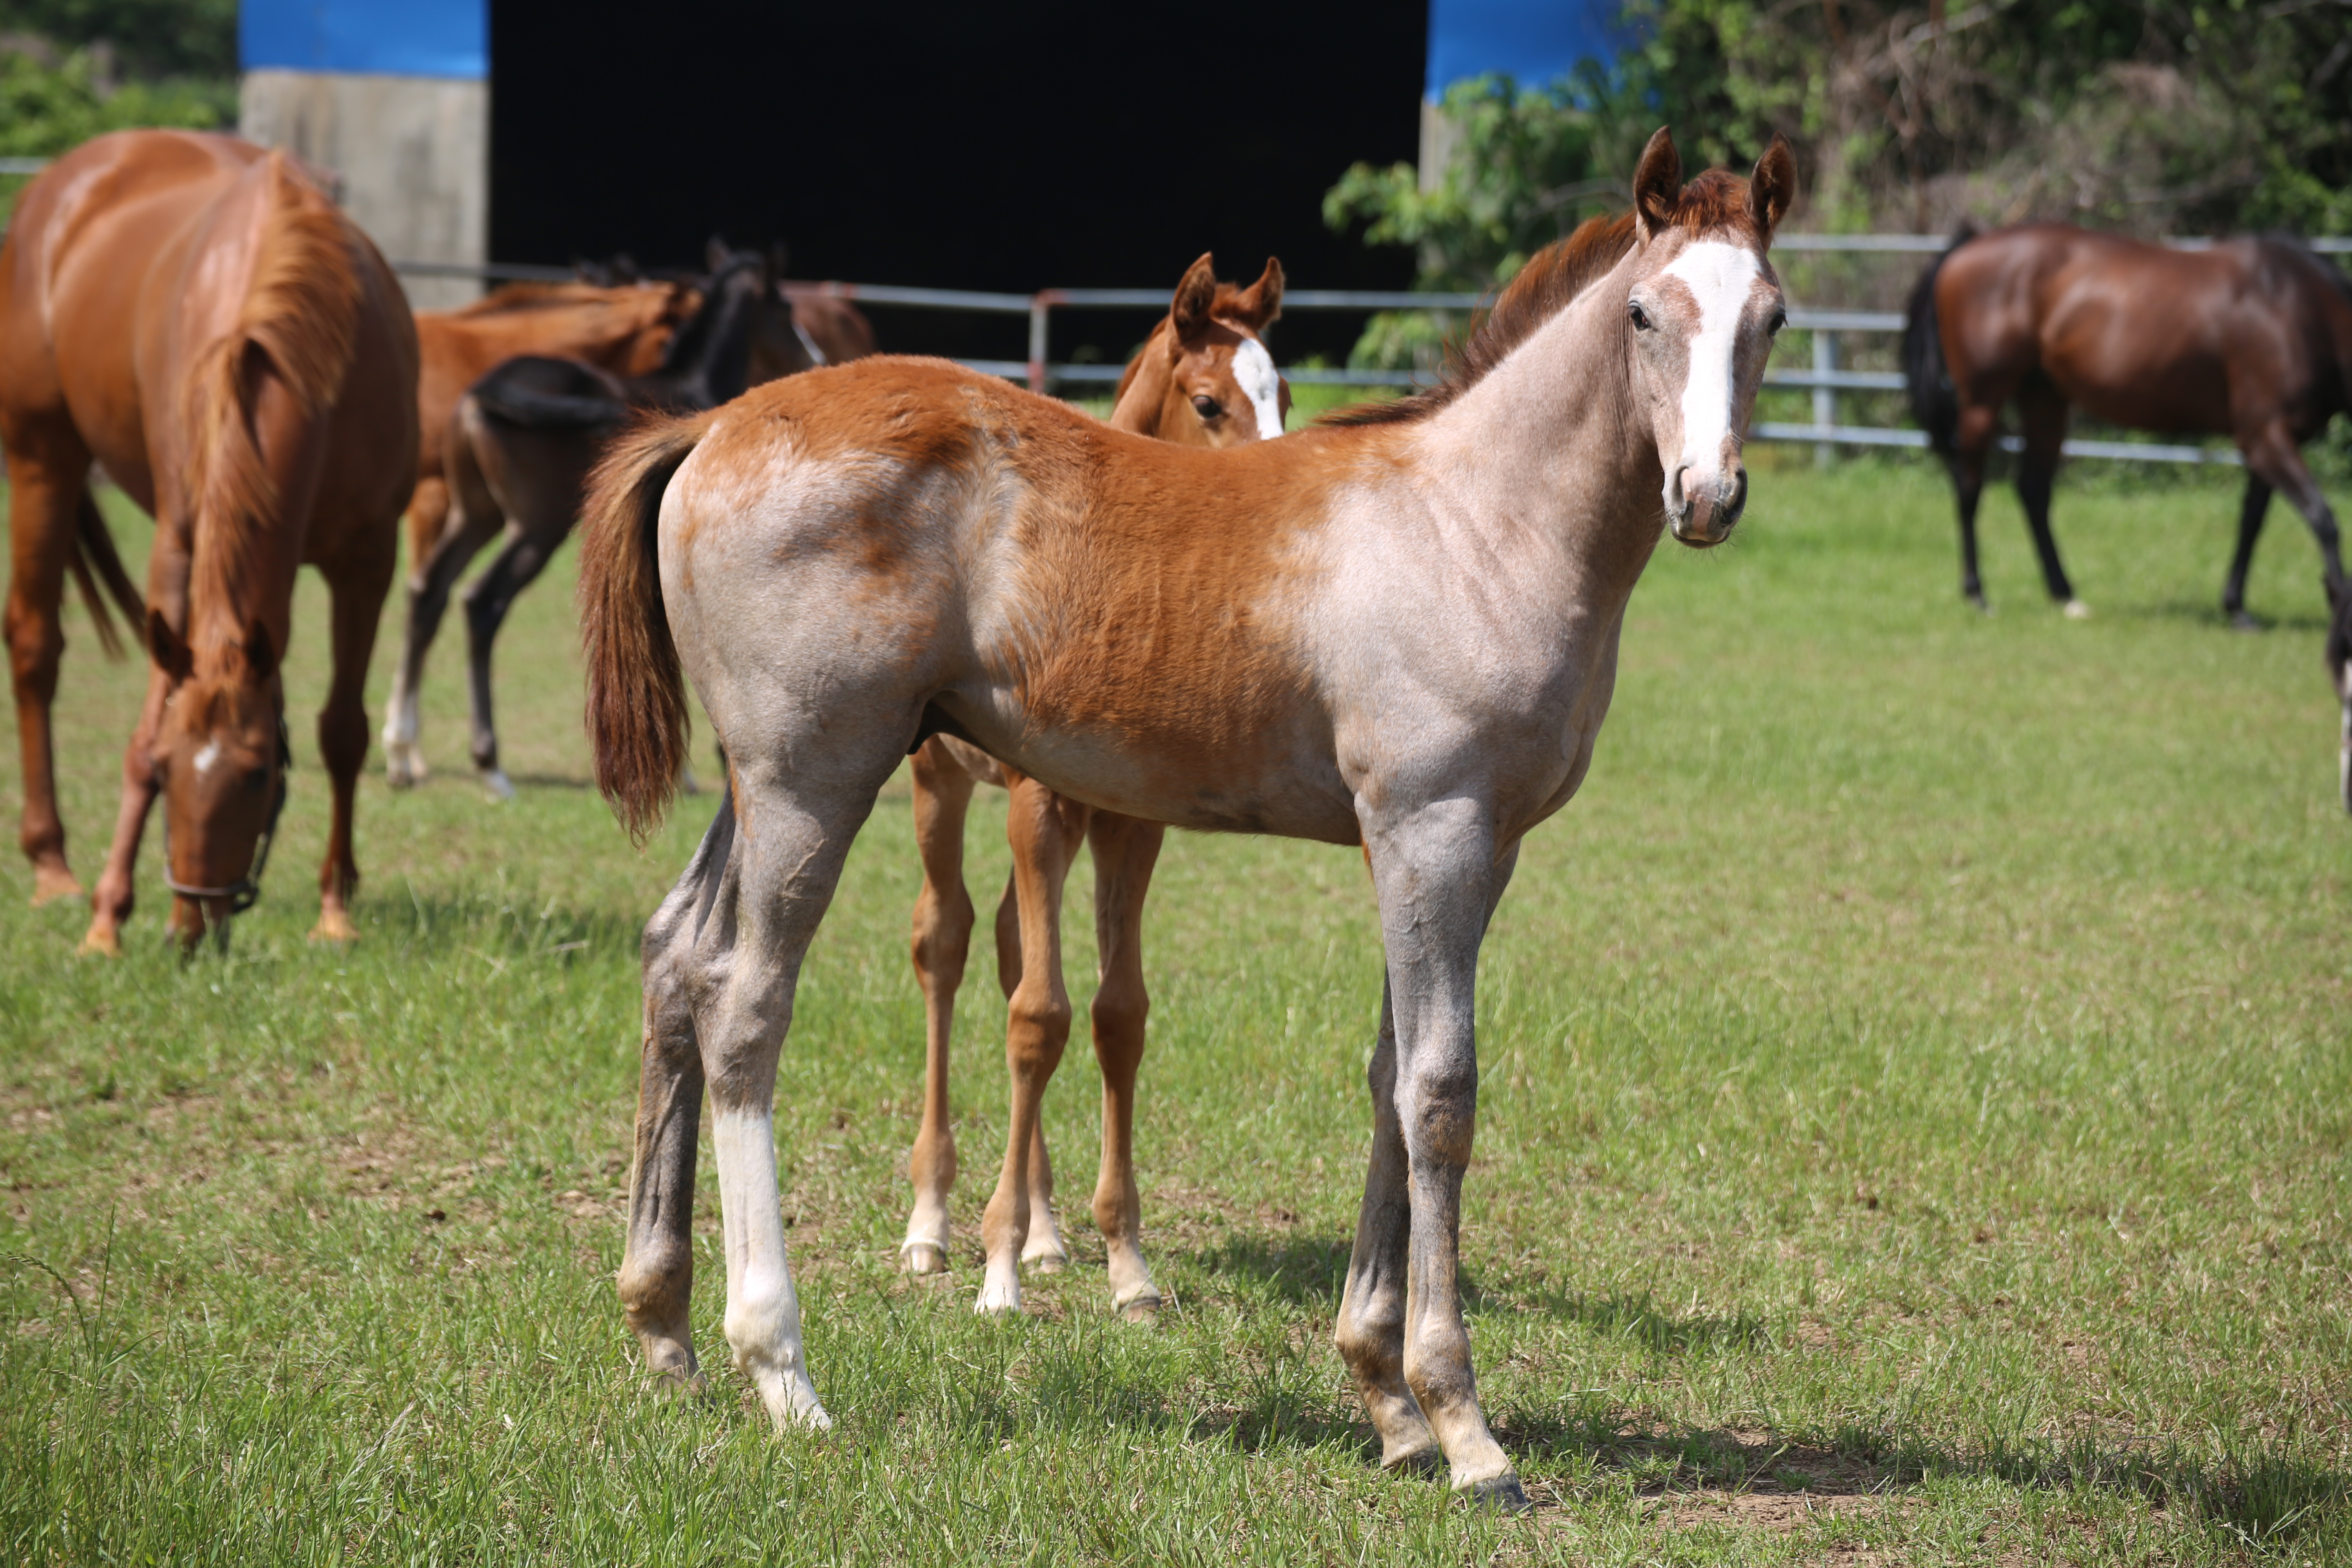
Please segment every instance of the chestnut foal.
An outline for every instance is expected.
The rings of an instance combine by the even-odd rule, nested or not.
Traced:
[[[1100,984],[1090,1013],[1095,1051],[1103,1074],[1102,1146],[1093,1214],[1105,1239],[1114,1310],[1133,1321],[1150,1321],[1161,1300],[1139,1247],[1139,1198],[1133,1171],[1132,1108],[1149,1005],[1140,956],[1142,908],[1165,830],[1159,825],[1091,808],[944,732],[924,742],[913,757],[914,818],[925,879],[913,918],[912,955],[926,1001],[927,1058],[922,1123],[908,1165],[916,1200],[901,1250],[908,1271],[929,1275],[947,1269],[949,1191],[958,1172],[949,1095],[950,1034],[976,916],[962,879],[964,818],[977,782],[1007,787],[1013,866],[995,916],[999,982],[1008,999],[1039,998],[1043,1006],[1015,1007],[1008,1026],[1008,1060],[1043,1059],[1048,1077],[1066,1045],[1072,1009],[1061,975],[1060,910],[1064,884],[1082,839],[1094,852]],[[1289,398],[1262,338],[1279,312],[1284,273],[1275,258],[1249,289],[1220,283],[1205,253],[1179,282],[1170,310],[1128,367],[1108,421],[1112,427],[1195,447],[1223,447],[1281,435]],[[1009,1151],[983,1225],[988,1263],[977,1310],[1017,1310],[1022,1268],[1057,1273],[1069,1260],[1054,1213],[1051,1163],[1039,1120],[1027,1152],[1026,1237],[1008,1221],[1023,1163]]]
[[[1108,429],[1052,401],[940,362],[884,356],[772,383],[709,415],[650,424],[621,439],[600,469],[584,531],[581,595],[591,737],[600,786],[640,835],[667,809],[687,744],[689,678],[730,757],[730,802],[646,931],[641,1092],[622,1301],[651,1369],[674,1379],[695,1374],[690,1308],[696,1121],[709,1089],[728,1275],[724,1331],[736,1365],[778,1424],[829,1425],[810,1374],[779,1199],[773,1101],[800,971],[857,831],[907,752],[933,733],[952,732],[1069,797],[1149,821],[1363,846],[1380,903],[1387,986],[1370,1056],[1371,1152],[1335,1340],[1391,1467],[1450,1464],[1454,1487],[1506,1508],[1528,1498],[1480,1409],[1458,1276],[1460,1221],[1481,1089],[1475,1031],[1478,954],[1526,834],[1568,803],[1591,764],[1632,592],[1662,536],[1708,547],[1730,536],[1748,495],[1741,440],[1784,310],[1767,249],[1793,192],[1794,158],[1778,139],[1748,179],[1712,170],[1685,187],[1672,139],[1661,130],[1636,165],[1633,212],[1591,222],[1528,261],[1434,388],[1279,440],[1201,452]],[[1011,1234],[1026,1233],[1026,1153],[1047,1067],[1042,1052],[1014,1060]],[[1015,1018],[1047,1010],[1024,980]]]

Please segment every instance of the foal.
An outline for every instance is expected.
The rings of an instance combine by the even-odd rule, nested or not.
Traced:
[[[461,595],[467,628],[472,761],[484,787],[497,799],[511,798],[513,786],[499,764],[490,678],[494,640],[514,599],[539,574],[575,525],[588,475],[606,441],[636,409],[684,412],[711,407],[745,390],[752,341],[762,316],[782,315],[764,258],[749,252],[722,253],[692,315],[679,326],[655,371],[624,380],[583,361],[539,355],[511,357],[475,382],[452,409],[439,443],[447,489],[447,521],[412,579],[407,627],[383,733],[394,780],[420,780],[426,772],[417,741],[422,669],[457,577],[487,542],[504,534],[502,549]]]
[[[1007,997],[1045,998],[1043,1010],[1014,1008],[1008,1025],[1008,1061],[1060,1060],[1072,1018],[1059,954],[1061,892],[1082,837],[1094,852],[1100,983],[1091,1011],[1095,1051],[1103,1074],[1102,1148],[1093,1213],[1104,1237],[1116,1310],[1136,1321],[1153,1317],[1161,1300],[1139,1247],[1139,1205],[1132,1159],[1133,1089],[1144,1046],[1148,996],[1140,961],[1141,912],[1165,829],[1075,801],[944,732],[917,749],[912,768],[917,842],[925,872],[910,943],[927,1008],[926,1089],[921,1128],[908,1164],[916,1199],[901,1250],[909,1272],[930,1275],[947,1268],[948,1194],[958,1170],[948,1091],[950,1036],[975,914],[961,876],[965,816],[976,782],[1007,787],[1014,864],[995,917],[999,981]],[[1216,281],[1211,257],[1203,254],[1183,276],[1163,317],[1121,377],[1109,426],[1194,447],[1223,447],[1281,435],[1289,395],[1261,340],[1279,313],[1284,273],[1275,258],[1248,289]],[[1017,1310],[1022,1267],[1056,1273],[1068,1262],[1052,1206],[1053,1179],[1041,1121],[1031,1110],[1026,1138],[1020,1131],[1024,1096],[1015,1089],[1013,1139],[982,1228],[989,1256],[979,1310]],[[1015,1184],[1028,1189],[1026,1236],[1010,1226]]]
[[[422,780],[428,771],[415,742],[415,696],[410,667],[421,663],[418,624],[432,563],[450,535],[450,495],[445,477],[447,433],[459,399],[480,377],[503,361],[523,354],[562,355],[622,376],[656,370],[679,325],[700,304],[698,291],[674,281],[605,286],[583,282],[511,284],[457,310],[415,313],[420,352],[417,472],[407,514],[411,570],[405,588],[404,640],[383,734],[388,781],[396,789]]]
[[[711,1090],[734,1361],[777,1422],[826,1423],[807,1368],[779,1203],[772,1103],[800,969],[857,828],[910,746],[951,732],[1072,799],[1150,821],[1363,846],[1380,901],[1388,982],[1370,1066],[1372,1152],[1336,1338],[1391,1466],[1449,1461],[1455,1487],[1511,1508],[1527,1498],[1479,1409],[1457,1276],[1459,1221],[1480,1089],[1474,1031],[1477,952],[1526,834],[1570,799],[1591,764],[1631,592],[1663,531],[1701,547],[1727,538],[1748,496],[1740,438],[1784,310],[1765,252],[1793,187],[1793,158],[1777,139],[1748,181],[1710,171],[1685,188],[1672,140],[1661,130],[1636,168],[1633,213],[1589,224],[1530,260],[1432,391],[1279,440],[1201,452],[1109,430],[1055,403],[935,361],[880,358],[777,382],[712,415],[650,426],[616,444],[592,497],[581,584],[590,726],[601,787],[640,833],[666,808],[686,745],[689,675],[730,756],[730,802],[645,933],[643,1079],[622,1301],[653,1369],[689,1377],[694,1142],[704,1085]],[[1034,1054],[1012,1063],[1026,1117],[1051,1063]],[[1004,1218],[1025,1232],[1025,1184]],[[1024,982],[1015,1016],[1045,1009]]]

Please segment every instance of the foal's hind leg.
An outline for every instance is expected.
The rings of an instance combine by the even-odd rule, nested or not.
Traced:
[[[684,980],[710,1099],[728,1271],[725,1330],[735,1366],[756,1388],[774,1421],[782,1424],[830,1425],[808,1376],[796,1297],[786,1258],[773,1135],[773,1104],[779,1052],[789,1030],[800,965],[837,882],[850,844],[904,748],[896,735],[865,755],[845,754],[858,737],[806,731],[779,737],[770,756],[793,759],[793,772],[787,779],[764,757],[735,756],[736,831],[710,911],[697,933]]]
[[[496,800],[510,799],[516,792],[499,763],[491,686],[491,657],[497,635],[516,595],[539,575],[571,524],[565,518],[549,538],[546,531],[520,519],[509,524],[508,543],[462,595],[468,632],[468,665],[471,713],[471,756],[478,779]]]
[[[702,1382],[692,1342],[689,1308],[693,1280],[691,1226],[704,1076],[687,987],[695,939],[708,917],[731,847],[735,823],[731,797],[725,796],[690,865],[646,927],[643,935],[644,1014],[640,1085],[625,1254],[616,1281],[627,1324],[640,1343],[648,1370],[665,1383],[689,1388]]]
[[[2062,455],[2068,420],[2068,405],[2055,387],[2038,380],[2022,390],[2019,397],[2023,447],[2016,481],[2049,595],[2063,605],[2068,618],[2084,618],[2089,615],[2089,608],[2076,597],[2062,564],[2051,528],[2049,514],[2054,478]]]
[[[1059,940],[1063,886],[1085,828],[1087,808],[1055,794],[1039,783],[1007,771],[1012,799],[1007,820],[1017,884],[1023,973],[1009,1005],[1006,1055],[1011,1085],[1006,1151],[1000,1181],[984,1213],[982,1231],[988,1268],[976,1310],[1016,1310],[1021,1303],[1019,1255],[1038,1241],[1031,1176],[1042,1096],[1066,1045],[1072,1009],[1063,982]]]
[[[1961,585],[1964,597],[1982,610],[1988,607],[1979,574],[1977,522],[1988,459],[1998,433],[1999,405],[1969,404],[1963,407],[1958,422],[1955,448],[1946,460],[1956,488],[1961,561]]]
[[[949,1094],[950,1047],[956,998],[963,974],[976,915],[962,877],[965,820],[975,781],[935,736],[917,750],[911,765],[916,838],[925,877],[913,916],[911,951],[926,1005],[926,1078],[921,1125],[908,1163],[916,1198],[900,1252],[907,1270],[922,1276],[945,1271],[950,1227],[948,1200],[958,1170]]]
[[[397,789],[423,781],[429,773],[418,742],[420,723],[419,697],[423,668],[456,582],[479,550],[502,529],[505,520],[493,504],[478,507],[456,506],[455,525],[444,525],[425,559],[414,563],[407,587],[404,637],[382,738],[385,748],[388,783]],[[444,509],[452,507],[447,486],[437,481],[418,488],[419,505],[430,489]],[[422,523],[411,527],[412,542],[427,536]]]
[[[1100,982],[1092,1009],[1093,1043],[1103,1077],[1102,1151],[1092,1213],[1105,1240],[1114,1310],[1137,1322],[1152,1321],[1162,1300],[1139,1248],[1139,1195],[1134,1172],[1133,1120],[1135,1083],[1145,1044],[1149,1001],[1141,958],[1142,910],[1165,830],[1160,826],[1100,811],[1094,813],[1088,834],[1096,866],[1096,898]]]

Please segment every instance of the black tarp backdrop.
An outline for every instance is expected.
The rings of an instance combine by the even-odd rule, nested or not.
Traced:
[[[1201,7],[1086,4],[1055,0],[1008,6],[911,0],[885,4],[614,4],[610,0],[491,0],[491,255],[500,261],[557,263],[626,251],[646,265],[691,263],[714,231],[739,244],[789,243],[794,277],[1015,291],[1056,286],[1170,287],[1202,250],[1214,250],[1222,273],[1246,282],[1273,253],[1299,288],[1404,288],[1413,269],[1409,251],[1370,248],[1322,224],[1321,193],[1355,160],[1382,164],[1416,156],[1427,0]],[[1024,319],[876,309],[886,349],[1025,358]],[[1105,359],[1119,359],[1150,324],[1149,313],[1055,312],[1053,357],[1092,347]],[[1346,353],[1361,319],[1319,312],[1288,317],[1276,332],[1277,357]]]

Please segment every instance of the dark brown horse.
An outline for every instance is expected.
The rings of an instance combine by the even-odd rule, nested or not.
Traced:
[[[144,627],[153,662],[147,700],[125,758],[121,807],[84,950],[112,952],[132,906],[131,875],[149,808],[163,794],[173,929],[187,945],[250,903],[287,786],[282,681],[297,567],[315,565],[332,593],[332,678],[318,733],[335,797],[315,939],[353,937],[347,904],[359,878],[351,843],[353,789],[368,741],[362,689],[382,604],[394,573],[399,517],[415,472],[416,334],[401,289],[376,249],[297,163],[226,135],[129,131],[98,138],[57,161],[25,190],[0,254],[0,428],[11,479],[12,577],[8,616],[26,776],[25,841],[44,895],[73,891],[50,775],[48,714],[62,642],[56,612],[74,551],[92,549],[88,485],[93,458],[156,520]]]
[[[764,322],[789,317],[767,259],[754,252],[716,252],[712,277],[700,281],[698,310],[678,328],[657,370],[625,379],[582,360],[543,355],[518,355],[489,370],[457,401],[440,442],[450,510],[437,544],[415,572],[403,649],[384,731],[396,781],[424,777],[417,701],[424,663],[458,575],[490,540],[503,539],[499,552],[461,595],[467,626],[473,762],[485,786],[500,800],[514,793],[499,762],[490,680],[493,642],[515,597],[534,580],[572,530],[592,470],[605,441],[637,411],[689,412],[712,407],[740,394],[750,383],[756,344],[775,331]],[[812,366],[787,324],[782,332],[788,370]]]
[[[2050,495],[2072,405],[2115,425],[2161,433],[2226,435],[2236,442],[2249,470],[2237,545],[2223,591],[2223,609],[2238,626],[2252,626],[2243,605],[2245,576],[2273,490],[2284,493],[2305,519],[2322,551],[2330,584],[2343,582],[2336,521],[2298,450],[2347,405],[2352,369],[2352,284],[2335,268],[2291,238],[2242,238],[2188,252],[2058,225],[2038,225],[1962,237],[1923,274],[1911,300],[1904,353],[1914,414],[1951,470],[1958,493],[1964,595],[1982,605],[1974,521],[2003,405],[2017,402],[2023,446],[2016,478],[2050,595],[2074,614],[2084,613],[2061,563],[2049,522]]]

